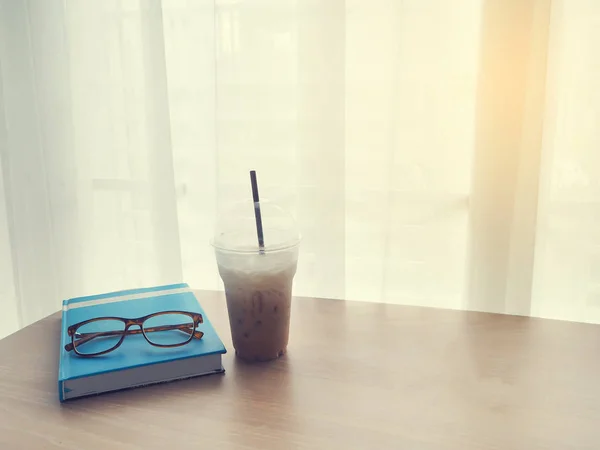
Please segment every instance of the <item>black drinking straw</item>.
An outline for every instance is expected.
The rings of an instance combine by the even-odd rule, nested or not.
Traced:
[[[257,234],[259,247],[259,251],[262,255],[264,252],[264,239],[260,206],[258,187],[257,182],[256,173],[253,169],[250,173],[253,200],[254,204],[254,208],[256,223]]]

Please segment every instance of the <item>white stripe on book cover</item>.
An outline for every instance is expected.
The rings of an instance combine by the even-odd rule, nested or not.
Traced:
[[[63,306],[63,311],[84,307],[106,304],[123,301],[148,298],[160,296],[191,292],[190,287],[185,287],[179,288],[165,290],[153,291],[116,296],[97,299],[64,305]]]

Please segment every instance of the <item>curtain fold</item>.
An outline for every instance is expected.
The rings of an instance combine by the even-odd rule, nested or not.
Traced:
[[[47,313],[46,303],[53,302],[53,310],[57,306],[54,300],[65,285],[68,270],[77,281],[79,269],[78,252],[72,252],[71,237],[77,241],[79,229],[74,222],[76,188],[73,182],[76,176],[72,171],[70,136],[70,92],[66,75],[67,63],[64,35],[64,17],[60,2],[2,2],[0,35],[4,124],[7,135],[1,154],[5,197],[4,201],[9,243],[2,246],[11,251],[15,291],[18,295],[18,313],[21,327]]]
[[[22,321],[18,305],[18,298],[15,286],[15,274],[13,262],[13,250],[10,239],[11,234],[10,229],[11,223],[9,222],[7,212],[12,210],[7,200],[9,197],[10,192],[6,191],[4,182],[5,174],[3,158],[0,158],[0,298],[2,298],[2,314],[0,314],[0,337],[18,330]],[[4,108],[0,108],[0,150],[7,149],[7,133],[6,120]],[[2,70],[0,64],[0,105],[4,105],[4,100],[2,76]]]
[[[529,315],[531,311],[532,285],[537,222],[539,180],[542,141],[548,35],[551,2],[547,0],[501,2],[490,0],[483,3],[479,75],[477,89],[476,131],[470,211],[470,284],[467,303],[471,309]]]
[[[6,333],[57,310],[65,297],[185,280],[197,288],[222,289],[209,242],[218,211],[248,194],[248,170],[257,169],[262,196],[288,207],[297,218],[304,237],[294,292],[300,295],[466,309],[600,322],[600,238],[595,225],[600,215],[599,89],[600,61],[593,44],[600,35],[600,4],[591,0],[377,0],[368,3],[360,0],[134,0],[126,1],[0,0],[0,293],[3,311],[0,333]]]
[[[600,75],[600,58],[595,45],[600,27],[600,5],[591,0],[553,0],[551,10],[546,97],[544,122],[536,249],[534,271],[534,292],[532,306],[532,315],[600,323],[600,236],[598,226],[600,218],[600,154],[598,147],[600,136],[600,91],[597,86]]]

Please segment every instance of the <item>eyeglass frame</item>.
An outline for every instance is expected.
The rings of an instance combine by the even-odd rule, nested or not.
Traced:
[[[71,342],[63,347],[67,352],[74,351],[75,354],[81,357],[91,357],[100,356],[111,352],[120,347],[127,335],[133,335],[142,334],[147,342],[153,346],[165,348],[179,347],[190,343],[194,338],[199,339],[203,338],[204,333],[197,329],[198,325],[203,323],[203,316],[199,313],[185,311],[174,310],[170,311],[162,311],[136,318],[129,318],[109,316],[98,317],[79,322],[68,327],[67,334],[71,338]],[[89,354],[81,353],[77,350],[77,346],[82,344],[82,342],[75,343],[75,335],[78,328],[89,323],[103,320],[114,320],[123,322],[125,326],[123,330],[118,332],[121,334],[119,342],[113,347],[105,351]],[[164,329],[164,331],[172,329],[181,329],[181,327],[185,327],[189,329],[190,324],[172,325],[165,325],[157,327],[151,327],[153,330],[144,330],[143,323],[147,320],[154,317],[168,314],[179,314],[189,316],[193,321],[193,331],[187,340],[181,343],[173,344],[160,344],[153,342],[147,337],[146,332],[161,331],[163,327],[172,327]],[[129,330],[131,326],[138,326],[140,329]],[[98,332],[101,334],[107,332]]]

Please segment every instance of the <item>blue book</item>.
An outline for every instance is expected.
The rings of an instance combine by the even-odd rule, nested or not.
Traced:
[[[187,283],[149,288],[123,291],[71,299],[63,301],[61,343],[58,380],[60,402],[74,398],[151,384],[223,372],[222,355],[227,351]],[[73,336],[69,336],[68,329],[71,325],[94,318],[108,317],[139,318],[161,311],[183,311],[202,314],[203,321],[195,330],[202,332],[191,336],[195,319],[187,316],[165,315],[148,319],[144,324],[145,332],[133,324],[125,334],[125,323],[116,320],[90,323],[79,328]],[[75,342],[78,352],[82,354],[98,353],[114,347],[120,341],[120,345],[114,350],[98,356],[79,356],[73,349],[69,351],[64,347]],[[188,342],[182,346],[162,347],[151,345],[148,340],[161,345],[171,345]],[[192,325],[187,329],[186,320]]]

